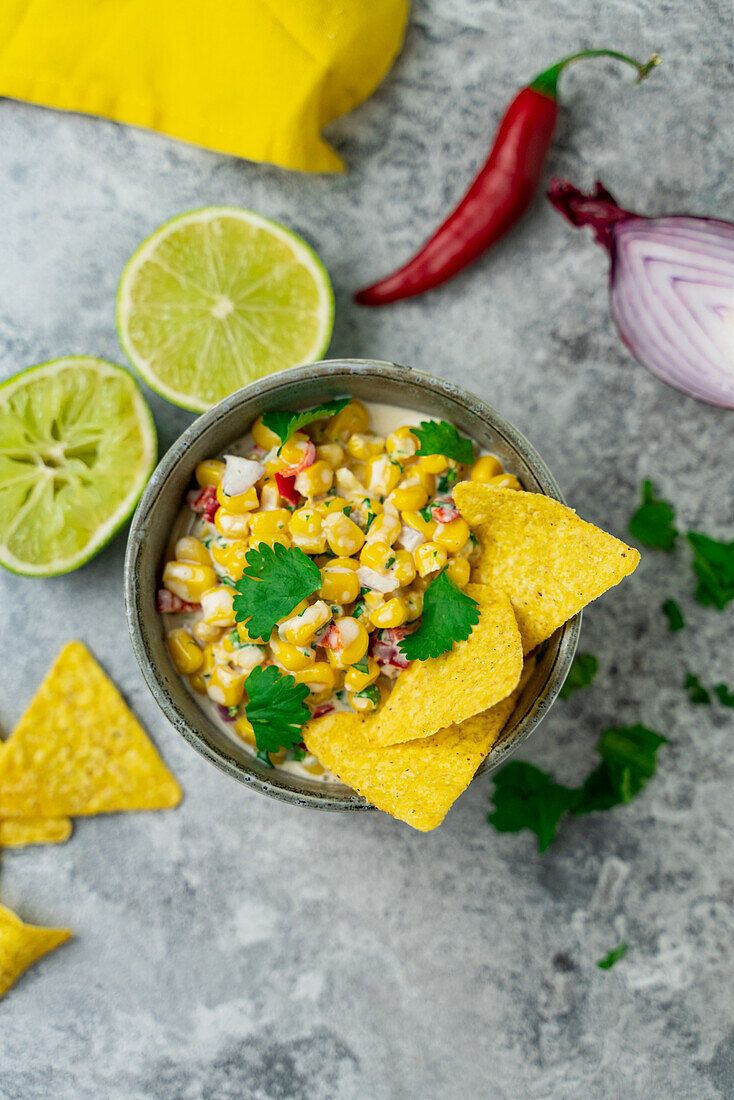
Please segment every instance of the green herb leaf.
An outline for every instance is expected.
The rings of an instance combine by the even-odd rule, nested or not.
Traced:
[[[380,694],[379,690],[375,684],[373,684],[353,694],[355,698],[366,699],[370,700],[375,706],[378,706],[381,700]]]
[[[559,821],[564,814],[571,810],[579,792],[555,783],[550,775],[529,763],[512,761],[495,774],[494,809],[488,816],[488,820],[499,832],[517,832],[528,827],[538,838],[538,850],[543,853],[554,838]]]
[[[638,541],[649,547],[669,551],[673,551],[678,532],[672,523],[675,516],[673,507],[666,502],[655,498],[652,481],[647,480],[642,483],[642,503],[630,520],[629,531]]]
[[[574,658],[570,671],[559,693],[560,697],[565,699],[572,695],[576,690],[590,686],[598,670],[598,661],[596,657],[590,654],[577,654]]]
[[[655,771],[657,749],[668,740],[638,723],[627,727],[615,727],[605,730],[597,747],[603,763],[591,772],[580,791],[572,812],[576,815],[608,809],[616,805],[628,803],[642,788]]]
[[[710,693],[705,689],[696,675],[688,673],[685,678],[683,686],[688,693],[690,701],[695,704],[703,704],[707,705],[711,703]]]
[[[455,642],[466,640],[479,620],[479,611],[477,603],[463,592],[451,579],[444,568],[425,590],[422,617],[417,630],[398,641],[398,647],[408,660],[427,660],[450,650]]]
[[[415,454],[419,457],[425,455],[440,454],[461,463],[469,464],[474,462],[474,447],[472,441],[459,435],[454,425],[442,420],[437,422],[433,421],[426,421],[421,423],[420,427],[411,429],[412,433],[419,439],[419,447]]]
[[[734,692],[730,691],[726,685],[722,683],[715,686],[713,689],[721,704],[726,707],[734,708]]]
[[[369,673],[369,658],[367,653],[361,659],[353,664],[352,667],[357,670],[365,674]]]
[[[292,756],[293,760],[297,761],[301,761],[305,758],[307,754],[307,750],[298,746],[297,746],[292,749]]]
[[[604,970],[608,970],[617,962],[627,954],[629,944],[626,942],[622,942],[615,948],[611,950],[605,955],[597,961],[597,967]]]
[[[458,480],[459,474],[458,469],[450,468],[440,476],[437,487],[439,493],[446,493],[451,490]]]
[[[316,420],[336,415],[350,402],[351,398],[345,397],[324,403],[306,411],[296,412],[289,410],[273,410],[263,413],[262,418],[263,424],[280,438],[280,447],[297,431]]]
[[[311,716],[305,700],[310,692],[305,684],[296,684],[292,675],[282,675],[274,664],[266,667],[256,666],[245,681],[245,688],[248,699],[245,708],[246,716],[252,725],[259,753],[277,752],[281,746],[290,748],[301,743],[303,726]]]
[[[711,539],[699,533],[689,532],[687,538],[694,550],[693,568],[699,582],[695,592],[696,599],[705,606],[713,606],[722,611],[728,602],[734,599],[734,542],[727,543]]]
[[[235,586],[238,594],[234,598],[233,605],[237,622],[245,622],[250,637],[268,639],[277,621],[286,616],[304,599],[319,589],[321,582],[320,570],[304,551],[296,547],[286,547],[278,543],[272,546],[262,542],[258,547],[250,550],[246,556],[247,565],[242,577]]]
[[[683,629],[685,625],[684,619],[679,607],[675,600],[668,599],[663,602],[661,609],[668,619],[670,631],[673,632]]]

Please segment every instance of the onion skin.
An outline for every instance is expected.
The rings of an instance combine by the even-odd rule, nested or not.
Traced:
[[[641,364],[662,381],[689,396],[718,407],[734,409],[734,223],[679,214],[650,218],[620,208],[610,193],[598,181],[594,193],[587,195],[565,181],[552,179],[548,193],[550,201],[575,227],[591,226],[598,242],[610,252],[610,310],[621,340]]]

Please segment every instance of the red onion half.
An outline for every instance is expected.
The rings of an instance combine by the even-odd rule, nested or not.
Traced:
[[[592,226],[597,240],[611,253],[610,300],[612,318],[624,343],[643,366],[664,382],[690,396],[716,406],[734,409],[734,224],[720,220],[674,215],[650,218],[621,209],[599,181],[593,194],[587,196],[569,183],[553,179],[548,192],[549,201],[575,226]]]

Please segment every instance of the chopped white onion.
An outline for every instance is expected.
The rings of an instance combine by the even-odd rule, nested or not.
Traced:
[[[423,535],[417,530],[407,525],[403,525],[396,540],[396,544],[401,548],[413,553],[417,547],[421,545],[426,541]]]
[[[226,468],[222,480],[222,492],[228,496],[236,496],[246,492],[265,474],[265,467],[262,463],[238,456],[225,455]]]
[[[360,566],[357,571],[357,576],[362,587],[385,593],[391,592],[400,587],[399,581],[395,577],[390,574],[381,574],[370,568],[365,566]]]

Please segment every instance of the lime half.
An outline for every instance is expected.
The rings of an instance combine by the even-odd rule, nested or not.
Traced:
[[[163,225],[138,248],[124,269],[118,292],[118,329],[125,352],[147,383],[166,399],[199,413],[253,380],[273,372],[321,359],[330,341],[333,322],[333,295],[326,269],[311,248],[292,231],[249,210],[233,207],[210,207],[181,215]]]
[[[72,357],[29,368],[0,385],[0,564],[15,572],[39,577],[71,572],[98,552],[130,515],[150,475],[156,459],[157,445],[155,429],[149,408],[131,374],[119,366],[92,357]]]

